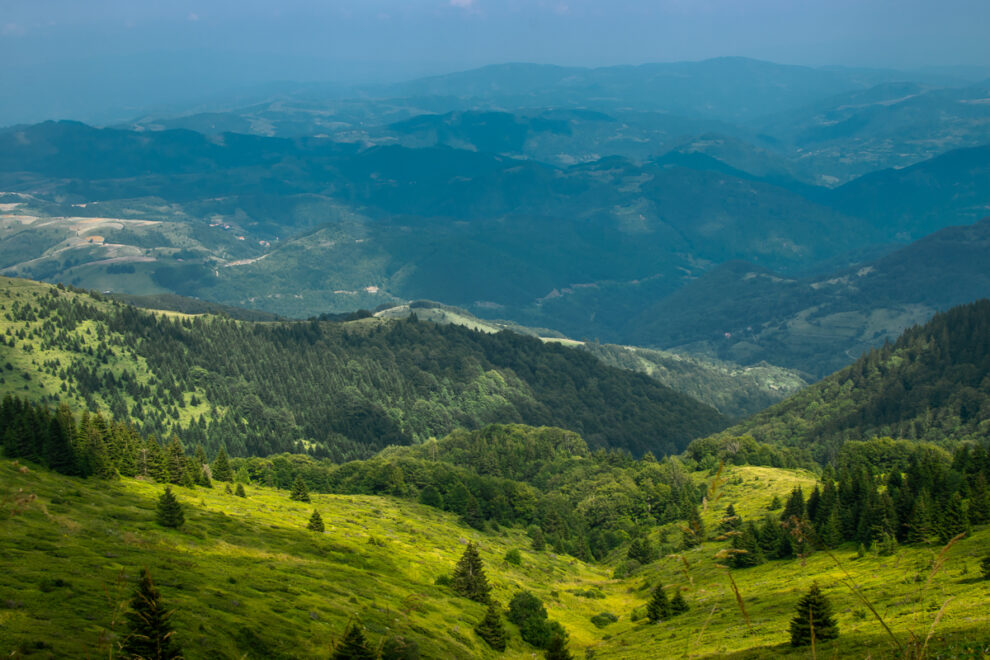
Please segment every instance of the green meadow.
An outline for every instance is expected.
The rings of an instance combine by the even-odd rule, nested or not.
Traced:
[[[588,564],[565,555],[533,551],[523,530],[504,528],[481,532],[460,524],[453,515],[394,497],[312,494],[312,503],[291,502],[287,492],[247,485],[247,499],[226,493],[223,486],[174,489],[184,508],[187,523],[176,531],[155,524],[155,503],[164,486],[141,480],[98,481],[60,476],[28,464],[0,462],[0,525],[4,570],[0,571],[0,652],[15,657],[109,657],[124,631],[122,613],[142,566],[148,566],[174,616],[177,637],[187,657],[326,657],[350,620],[359,620],[375,645],[394,634],[415,640],[423,658],[532,658],[543,653],[523,642],[516,627],[506,621],[510,645],[504,654],[495,653],[472,631],[483,615],[483,607],[435,584],[436,577],[449,574],[468,541],[478,542],[495,598],[504,606],[518,588],[530,590],[544,601],[550,617],[568,630],[570,651],[576,658],[739,657],[812,657],[812,650],[787,647],[787,626],[798,597],[816,580],[831,598],[841,637],[816,648],[817,657],[907,657],[913,635],[932,657],[982,657],[990,643],[990,581],[981,580],[978,562],[990,546],[990,529],[980,528],[945,551],[935,546],[900,547],[893,556],[859,555],[853,546],[731,572],[739,598],[717,556],[727,543],[715,540],[615,577],[625,558],[621,551],[600,564]],[[720,474],[696,473],[699,483],[708,483],[709,495],[703,517],[710,531],[730,502],[744,518],[762,516],[773,496],[783,497],[796,485],[811,486],[814,476],[804,471],[735,466]],[[650,589],[658,582],[683,592],[691,610],[668,621],[650,625],[644,615]],[[313,509],[320,511],[327,528],[322,535],[305,529]],[[503,560],[507,550],[520,549],[523,561],[517,566]],[[605,612],[618,620],[598,628],[591,619]],[[655,536],[676,535],[675,525],[656,529]],[[867,603],[871,603],[891,631],[888,636]]]

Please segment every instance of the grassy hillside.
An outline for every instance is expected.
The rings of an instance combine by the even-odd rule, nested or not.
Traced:
[[[676,454],[691,440],[723,428],[727,421],[716,411],[645,376],[606,366],[585,352],[509,332],[490,334],[426,322],[366,318],[346,323],[322,321],[251,323],[220,317],[147,312],[93,295],[26,280],[0,279],[0,333],[4,360],[0,392],[14,392],[37,401],[65,400],[73,405],[111,413],[118,419],[134,419],[144,431],[165,435],[177,430],[189,444],[203,443],[211,455],[222,443],[235,455],[266,455],[282,451],[305,451],[338,459],[365,457],[390,444],[404,444],[498,421],[561,426],[581,433],[593,446],[623,447],[634,453]]]
[[[803,560],[779,561],[732,572],[751,624],[745,622],[724,569],[715,560],[725,542],[712,542],[659,560],[620,579],[611,576],[621,556],[593,566],[563,555],[530,551],[528,536],[515,529],[485,534],[460,525],[448,514],[392,497],[315,495],[310,505],[290,501],[286,492],[250,485],[246,500],[225,493],[222,488],[175,488],[188,520],[180,531],[162,529],[152,521],[161,485],[130,478],[111,483],[64,477],[7,460],[0,463],[2,550],[11,561],[0,576],[0,651],[26,657],[79,657],[105,654],[123,631],[119,607],[128,599],[140,567],[149,566],[168,606],[176,608],[175,625],[188,657],[324,657],[351,617],[361,621],[373,643],[395,633],[415,640],[424,657],[531,657],[536,650],[524,643],[514,625],[506,623],[511,643],[504,656],[497,656],[472,632],[484,609],[432,582],[450,571],[468,539],[479,543],[488,575],[503,606],[517,588],[529,589],[544,600],[551,618],[565,625],[576,658],[591,650],[596,658],[808,656],[809,650],[785,647],[787,623],[798,597],[817,579],[832,600],[840,628],[840,639],[817,647],[820,657],[893,657],[893,645],[865,607],[841,582],[854,582],[879,609],[901,644],[911,631],[924,639],[940,607],[948,601],[929,646],[940,657],[970,657],[989,642],[986,583],[979,581],[977,562],[990,541],[990,530],[982,528],[949,549],[942,570],[931,571],[938,547],[905,547],[891,557],[857,556],[852,546],[834,551],[843,568],[822,552]],[[746,518],[762,515],[774,495],[783,497],[795,484],[809,488],[813,480],[807,472],[736,466],[722,474],[703,517],[712,528],[729,502]],[[691,610],[668,622],[649,625],[641,613],[656,582],[683,591]],[[313,508],[321,512],[328,530],[321,535],[303,529]],[[619,619],[598,629],[590,619],[605,611]],[[512,547],[523,551],[519,567],[501,559]],[[711,475],[696,473],[699,483],[711,483]]]

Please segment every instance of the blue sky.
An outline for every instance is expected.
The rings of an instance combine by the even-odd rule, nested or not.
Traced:
[[[0,82],[6,99],[0,102],[0,124],[57,116],[89,117],[104,112],[125,114],[140,107],[276,80],[367,82],[395,80],[509,61],[521,61],[590,66],[699,59],[727,55],[741,55],[785,63],[906,68],[949,65],[990,65],[990,0],[417,0],[8,0],[0,0]]]

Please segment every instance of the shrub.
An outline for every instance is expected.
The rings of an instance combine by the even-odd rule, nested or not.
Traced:
[[[602,612],[591,617],[590,620],[597,628],[604,628],[611,624],[618,621],[618,617],[610,612]]]

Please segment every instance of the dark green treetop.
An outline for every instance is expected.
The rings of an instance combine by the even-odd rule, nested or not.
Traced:
[[[451,586],[455,593],[464,597],[483,603],[488,601],[491,588],[488,582],[477,547],[473,542],[469,542],[461,558],[456,565],[452,575]]]
[[[174,639],[174,633],[170,621],[172,611],[166,611],[160,595],[154,584],[148,569],[144,568],[136,591],[130,603],[131,610],[125,614],[128,631],[121,645],[122,657],[135,660],[174,660],[182,657],[180,650]]]
[[[182,507],[172,492],[170,486],[166,486],[165,490],[158,500],[156,515],[156,519],[159,524],[166,527],[177,528],[181,526],[184,522],[184,516]]]
[[[798,601],[796,614],[790,623],[791,646],[802,646],[810,644],[812,640],[823,641],[837,638],[839,633],[837,625],[832,615],[831,604],[815,582],[805,595]]]

